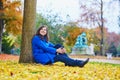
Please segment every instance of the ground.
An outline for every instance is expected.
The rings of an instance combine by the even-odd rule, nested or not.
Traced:
[[[85,58],[90,57],[90,62],[83,67],[74,67],[66,66],[62,63],[59,62],[54,64],[55,65],[44,65],[32,63],[18,63],[17,61],[19,60],[19,56],[15,55],[0,54],[0,80],[120,80],[120,64],[112,64],[104,63],[107,60],[106,57],[96,56],[69,56],[71,57],[75,59],[75,58],[80,59],[87,59]],[[120,59],[118,58],[114,58],[111,60],[120,61]],[[92,62],[92,60],[98,61],[97,60],[101,61],[102,62],[102,63],[96,62]],[[103,62],[101,60],[105,61]],[[108,60],[109,62],[111,61],[109,60]]]
[[[114,57],[111,59],[107,59],[107,57],[103,56],[86,56],[76,55],[78,56],[74,55],[70,55],[70,57],[76,59],[80,59],[84,60],[89,57],[90,58],[90,62],[103,62],[107,63],[120,64],[120,57]],[[17,60],[18,61],[19,60],[19,56],[17,55],[4,54],[0,54],[0,60]]]
[[[18,61],[19,60],[19,56],[17,55],[4,54],[0,54],[0,60],[17,60]]]
[[[120,64],[120,57],[113,57],[110,59],[109,59],[105,56],[87,56],[83,55],[85,56],[81,55],[83,56],[79,55],[75,56],[77,55],[71,55],[72,58],[76,59],[80,59],[84,60],[89,57],[90,58],[90,62],[98,62],[109,63],[116,64]]]

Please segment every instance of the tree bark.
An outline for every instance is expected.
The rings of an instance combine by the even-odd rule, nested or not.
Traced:
[[[4,27],[3,18],[2,20],[3,13],[0,13],[0,55],[2,52],[2,40],[3,28]],[[4,10],[3,9],[3,3],[4,2],[0,1],[0,11]]]
[[[120,27],[120,0],[118,1],[119,3],[119,12],[118,21],[119,19],[118,23],[119,27]]]
[[[2,40],[3,28],[3,21],[4,20],[0,19],[0,55],[2,52]]]
[[[22,35],[22,39],[21,48],[21,52],[19,62],[22,63],[30,63],[34,60],[31,59],[33,59],[32,56],[32,55],[31,40],[33,35],[35,31],[35,27],[36,17],[36,0],[24,0],[24,15],[23,20]]]
[[[100,48],[101,55],[104,55],[105,54],[104,43],[104,27],[103,14],[103,1],[101,0],[101,26],[100,24],[101,35]]]

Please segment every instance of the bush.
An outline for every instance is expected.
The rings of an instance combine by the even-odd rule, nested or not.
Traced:
[[[14,46],[14,39],[7,34],[9,33],[3,33],[2,44],[2,51],[5,53],[10,54],[11,52],[11,50]]]
[[[112,42],[109,47],[108,50],[108,52],[113,54],[113,56],[116,56],[117,54],[117,50],[113,42]]]

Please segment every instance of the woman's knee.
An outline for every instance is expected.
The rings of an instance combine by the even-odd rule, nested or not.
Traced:
[[[53,47],[57,49],[60,48],[65,47],[61,44],[57,44]]]

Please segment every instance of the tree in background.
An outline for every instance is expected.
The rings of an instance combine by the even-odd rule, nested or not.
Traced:
[[[3,29],[4,25],[2,15],[3,17],[3,12],[2,13],[1,11],[3,11],[3,3],[1,0],[0,1],[0,53],[2,53],[2,39]]]
[[[35,28],[36,24],[35,26],[36,16],[36,0],[24,0],[24,14],[23,21],[22,36],[21,51],[19,62],[22,63],[29,63],[33,61],[32,55],[31,40],[33,36],[35,33]]]
[[[51,25],[48,20],[48,19],[43,16],[42,15],[41,13],[37,13],[36,16],[36,30],[42,25],[52,26]]]
[[[69,23],[64,26],[64,37],[65,41],[64,39],[64,45],[67,51],[67,53],[71,53],[71,50],[74,45],[76,41],[77,36],[81,34],[83,32],[85,32],[85,28],[81,28],[77,26],[76,25],[74,22],[73,23]]]
[[[103,55],[105,54],[105,50],[104,37],[104,25],[103,12],[103,2],[104,1],[100,0],[100,9],[101,13],[100,18],[100,24],[98,21],[99,28],[100,26],[101,34],[100,46],[100,50],[102,56]]]
[[[80,28],[76,26],[70,26],[66,27],[66,28],[68,32],[68,37],[66,37],[66,44],[68,44],[70,46],[74,46],[74,45],[76,41],[77,36],[81,34],[81,33],[85,31],[85,29],[84,28]]]
[[[99,27],[95,27],[97,28],[93,28],[87,31],[88,32],[90,36],[88,36],[88,41],[89,43],[93,43],[95,47],[95,50],[94,50],[98,56],[99,54],[100,56],[101,51],[100,53],[100,47],[101,33],[101,29],[100,31]],[[104,37],[105,43],[104,41],[105,47],[104,45],[105,49],[106,50],[107,50],[109,45],[108,42],[109,37],[108,39],[109,34],[108,36],[109,32],[108,34],[108,29],[104,27],[103,31],[104,29]],[[111,38],[112,38],[112,37],[111,36]],[[104,53],[104,55],[105,55],[105,54]]]
[[[84,21],[83,25],[85,23],[87,23],[86,27],[88,25],[91,27],[95,26],[93,27],[98,26],[101,32],[101,38],[99,44],[100,42],[100,51],[101,53],[99,54],[104,55],[105,54],[104,43],[104,23],[105,21],[103,17],[103,0],[94,0],[92,1],[91,1],[89,6],[83,5],[82,3],[82,6],[80,1],[80,6],[81,4],[80,9],[83,10],[80,16],[80,19],[78,20],[79,24],[82,24],[82,21],[83,23]],[[98,7],[98,8],[95,7],[99,6]]]
[[[119,53],[116,55],[120,57],[120,44],[117,48],[117,52]]]
[[[120,35],[113,32],[109,33],[108,34],[107,39],[106,39],[108,47],[112,45],[110,44],[114,42],[114,45],[117,49],[118,54],[120,54]],[[107,50],[108,50],[108,49],[107,48]]]
[[[114,42],[112,42],[109,47],[108,50],[109,53],[113,53],[111,54],[116,57],[117,53],[117,50],[114,44]]]
[[[118,22],[119,28],[120,26],[120,9],[119,11]],[[119,3],[119,10],[120,8],[120,0],[118,1]]]
[[[0,54],[2,51],[1,52],[2,46],[2,38],[3,30],[4,28],[5,32],[12,33],[10,34],[16,35],[21,33],[22,27],[22,15],[21,6],[21,2],[19,1],[14,0],[16,1],[13,0],[12,1],[10,0],[0,0]]]
[[[66,36],[63,34],[66,34],[66,32],[64,32],[64,27],[63,29],[64,25],[61,24],[62,20],[61,20],[60,16],[58,16],[57,12],[56,14],[52,14],[52,10],[49,11],[48,12],[47,10],[46,15],[41,13],[37,14],[36,25],[37,28],[36,29],[40,26],[43,25],[47,25],[49,30],[49,38],[50,40],[49,41],[55,44],[58,43],[63,44],[63,38]]]

